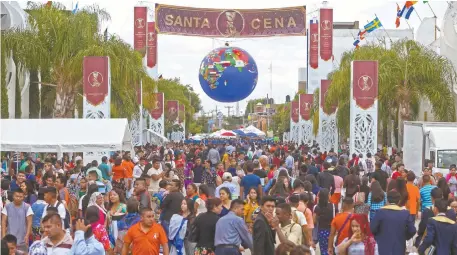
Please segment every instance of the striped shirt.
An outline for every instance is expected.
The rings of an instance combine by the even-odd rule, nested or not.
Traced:
[[[433,206],[431,195],[431,191],[437,187],[434,185],[426,185],[420,189],[421,205],[421,210],[422,212],[425,208]]]

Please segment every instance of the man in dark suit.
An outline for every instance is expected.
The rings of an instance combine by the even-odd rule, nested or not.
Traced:
[[[273,213],[275,208],[275,198],[268,196],[264,196],[261,201],[261,212],[257,216],[254,223],[253,230],[253,237],[254,249],[252,255],[274,255],[275,247],[275,233],[270,225],[270,223],[273,217]]]
[[[425,236],[418,250],[421,255],[425,253],[428,248],[433,245],[434,246],[435,254],[439,255],[443,254],[457,254],[457,226],[454,221],[450,219],[445,215],[448,210],[447,205],[447,201],[443,199],[437,199],[434,204],[434,211],[436,216],[429,219],[428,222],[426,231]]]
[[[409,211],[398,206],[400,200],[400,196],[399,192],[393,190],[388,192],[387,198],[389,205],[383,207],[377,211],[370,225],[373,234],[378,245],[379,254],[400,255],[404,255],[406,251],[406,241],[410,239],[415,235],[416,231],[414,224],[414,218],[410,215]]]

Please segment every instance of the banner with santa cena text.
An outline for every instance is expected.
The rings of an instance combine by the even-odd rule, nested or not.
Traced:
[[[147,11],[148,11],[147,7],[141,6],[137,6],[135,7],[134,8],[134,49],[138,51],[144,56],[146,52],[147,38]]]
[[[338,132],[336,120],[337,107],[332,105],[329,109],[325,107],[325,103],[327,96],[327,92],[330,86],[331,82],[330,80],[321,80],[320,94],[319,101],[319,135],[318,133],[319,141],[319,146],[322,151],[328,151],[332,149],[338,150]]]
[[[333,58],[333,9],[329,8],[320,8],[320,15],[319,22],[320,20],[319,35],[319,44],[320,56],[325,62]]]
[[[83,118],[88,119],[106,119],[110,118],[110,108],[111,86],[111,78],[109,57],[105,56],[86,56],[83,60]],[[109,156],[109,152],[85,152],[83,155],[83,160],[84,164],[90,163],[94,160],[101,161],[102,156]]]
[[[352,61],[351,66],[351,90],[350,113],[350,153],[363,154],[364,156],[369,152],[374,155],[377,151],[377,137],[378,115],[378,61]]]

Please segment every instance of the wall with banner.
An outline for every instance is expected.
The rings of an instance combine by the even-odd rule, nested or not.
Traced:
[[[83,118],[90,119],[101,119],[110,118],[110,108],[111,86],[111,78],[109,57],[88,56],[83,59]],[[85,164],[92,162],[94,160],[101,161],[102,156],[109,156],[109,152],[85,152],[83,156],[83,160]]]
[[[300,120],[299,111],[299,101],[292,101],[291,104],[291,108],[290,113],[291,115],[290,128],[288,140],[298,144],[300,140],[300,129],[299,118]]]
[[[315,138],[312,131],[313,131],[313,122],[311,118],[311,111],[313,104],[313,94],[300,94],[299,98],[300,128],[300,132],[299,143],[311,146],[313,145],[313,141]]]
[[[327,152],[331,149],[338,150],[338,131],[336,123],[336,117],[337,107],[335,106],[330,107],[330,109],[325,108],[325,102],[328,89],[331,83],[331,80],[321,80],[319,110],[319,142],[321,151],[327,151]]]
[[[378,61],[353,61],[351,64],[351,94],[350,117],[350,152],[353,153],[366,155],[369,152],[374,155],[377,151],[377,136],[378,114]]]

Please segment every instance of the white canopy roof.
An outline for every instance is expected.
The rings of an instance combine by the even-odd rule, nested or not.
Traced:
[[[0,129],[0,151],[7,151],[34,152],[55,152],[59,153],[68,152],[89,152],[116,151],[120,150],[127,151],[133,151],[132,139],[127,119],[2,119]]]
[[[252,125],[249,126],[243,129],[243,132],[248,133],[253,133],[259,136],[265,136],[265,133],[254,126]]]
[[[159,145],[164,145],[170,141],[165,137],[151,129],[146,129],[146,130],[150,136],[150,141],[152,144]]]

